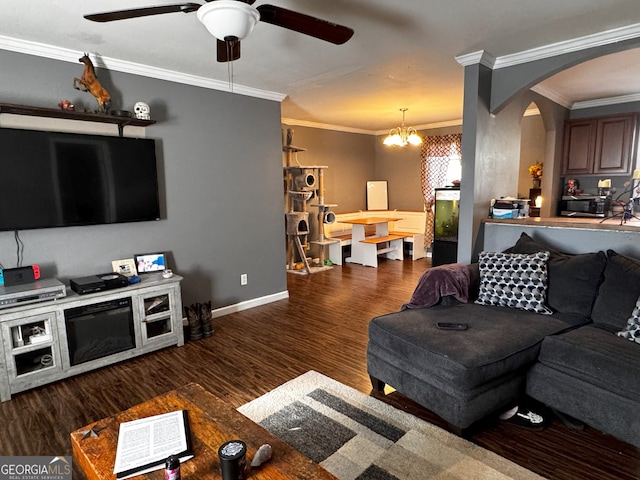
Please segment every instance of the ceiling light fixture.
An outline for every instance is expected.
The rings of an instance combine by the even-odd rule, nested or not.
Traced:
[[[406,127],[404,123],[405,119],[405,113],[409,108],[401,108],[402,116],[402,125],[394,129],[391,129],[388,135],[383,142],[385,146],[396,146],[403,147],[408,144],[415,145],[419,145],[423,143],[423,139],[418,135],[416,129],[412,127]]]
[[[199,20],[216,39],[223,41],[227,41],[230,39],[241,40],[248,36],[260,18],[260,14],[256,8],[246,3],[235,0],[218,0],[214,2],[207,3],[198,8],[197,13],[197,17]]]

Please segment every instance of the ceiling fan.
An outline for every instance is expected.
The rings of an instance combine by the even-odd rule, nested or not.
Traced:
[[[107,22],[177,12],[188,13],[197,12],[197,17],[217,40],[217,61],[222,62],[229,62],[240,58],[240,41],[250,33],[257,22],[261,21],[301,33],[338,45],[345,44],[355,32],[350,28],[321,19],[273,5],[261,5],[253,7],[255,0],[206,0],[207,4],[187,3],[148,7],[84,15],[87,20],[99,22]]]

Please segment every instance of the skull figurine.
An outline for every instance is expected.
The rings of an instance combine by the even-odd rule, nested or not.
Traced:
[[[150,120],[150,108],[148,104],[143,102],[137,102],[134,106],[134,112],[137,119],[144,120]]]

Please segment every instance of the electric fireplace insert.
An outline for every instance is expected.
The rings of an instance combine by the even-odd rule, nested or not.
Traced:
[[[67,309],[64,311],[69,353],[71,366],[77,365],[135,348],[135,339],[131,298],[124,298]]]

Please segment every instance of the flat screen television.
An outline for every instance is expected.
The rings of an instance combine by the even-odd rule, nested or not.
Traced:
[[[159,220],[160,216],[157,168],[154,139],[148,139],[0,128],[0,231]]]

